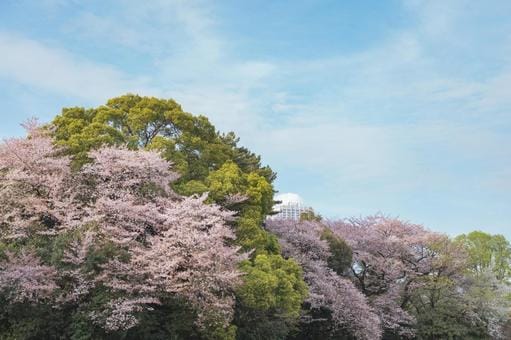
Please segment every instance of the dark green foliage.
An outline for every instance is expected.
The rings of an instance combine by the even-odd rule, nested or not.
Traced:
[[[154,306],[154,310],[142,314],[140,318],[140,323],[135,327],[129,330],[126,335],[126,339],[149,339],[162,340],[166,339],[185,340],[194,340],[203,339],[194,322],[195,318],[195,312],[183,301],[171,297],[162,301],[162,305],[158,306]]]
[[[53,311],[51,307],[47,305],[10,304],[1,298],[0,299],[1,306],[0,311],[0,338],[8,340],[23,339],[38,339],[42,338],[55,339],[66,339],[65,335],[59,333],[62,328],[60,311]],[[55,319],[50,319],[47,315],[55,315]]]
[[[332,255],[328,258],[328,266],[338,274],[342,276],[344,272],[351,267],[352,263],[352,250],[344,240],[337,236],[329,229],[325,228],[321,236],[321,239],[326,240],[329,246],[329,249]]]
[[[304,305],[304,309],[308,311],[307,317],[300,323],[298,328],[290,333],[289,340],[307,340],[311,339],[332,340],[357,340],[344,329],[334,327],[335,324],[332,320],[331,311],[325,308],[315,309],[311,310],[306,302]]]
[[[84,340],[117,339],[122,340],[150,339],[161,340],[165,339],[186,340],[194,340],[209,339],[206,335],[200,333],[194,323],[195,317],[194,311],[189,308],[185,303],[174,299],[170,299],[160,306],[154,306],[154,310],[140,315],[140,322],[136,327],[124,332],[105,333],[101,328],[97,327],[90,322],[87,313],[94,309],[91,305],[87,308],[80,308],[56,309],[44,304],[33,305],[21,304],[5,304],[1,301],[4,308],[0,309],[0,339],[11,340],[34,340],[45,339],[49,340],[58,339]],[[98,296],[95,300],[102,299]]]
[[[273,340],[286,339],[290,331],[294,329],[296,321],[271,312],[258,309],[253,309],[244,305],[238,305],[236,309],[235,319],[234,322],[238,327],[237,334],[237,340],[257,340],[264,339]]]
[[[69,339],[76,340],[109,339],[120,339],[123,337],[119,334],[105,334],[100,328],[95,326],[85,317],[86,310],[77,309],[70,306],[58,309],[46,304],[9,304],[3,301],[0,301],[3,307],[0,311],[0,339],[25,340],[31,339],[35,340],[42,339]]]
[[[447,300],[440,303],[433,308],[426,308],[417,314],[417,335],[418,339],[430,340],[443,339],[476,340],[491,339],[484,324],[482,323],[473,323],[467,320],[465,311],[459,301],[453,300]]]

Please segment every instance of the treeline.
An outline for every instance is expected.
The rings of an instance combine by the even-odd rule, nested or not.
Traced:
[[[287,220],[270,221],[267,228],[279,236],[284,254],[297,260],[304,270],[304,277],[309,287],[309,295],[305,301],[300,330],[294,339],[325,338],[392,339],[508,339],[511,335],[510,323],[511,311],[510,269],[511,249],[509,242],[500,235],[491,235],[477,231],[451,239],[445,235],[429,231],[420,226],[389,217],[379,215],[371,217],[334,221],[303,220],[299,222]]]
[[[264,220],[272,213],[275,173],[250,151],[238,145],[236,135],[219,133],[206,117],[185,113],[175,101],[125,94],[95,109],[67,108],[49,124],[40,127],[34,122],[27,122],[28,137],[6,140],[0,150],[0,339],[413,339],[496,339],[508,336],[511,247],[505,237],[476,232],[453,239],[415,225],[383,216],[332,222],[309,213],[301,222]]]

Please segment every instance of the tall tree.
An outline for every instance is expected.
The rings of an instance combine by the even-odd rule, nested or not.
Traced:
[[[182,197],[171,190],[168,184],[178,178],[168,163],[155,152],[103,147],[86,155],[92,160],[78,171],[71,171],[69,158],[53,145],[51,138],[31,124],[28,138],[7,140],[0,148],[0,293],[4,301],[14,310],[30,309],[35,303],[34,312],[46,304],[68,312],[68,324],[61,332],[76,338],[76,320],[89,325],[89,337],[100,338],[128,332],[139,324],[140,314],[156,309],[171,298],[184,300],[193,311],[197,328],[205,330],[204,334],[233,334],[229,325],[234,313],[234,291],[240,282],[238,264],[244,257],[238,253],[239,248],[231,245],[234,236],[228,224],[233,214],[215,204],[205,204],[206,196]],[[17,329],[18,320],[7,315],[0,329],[3,337]],[[48,334],[36,332],[32,337],[45,338]]]
[[[511,278],[511,244],[501,235],[493,235],[479,231],[474,231],[468,234],[463,234],[457,237],[456,241],[462,244],[468,253],[470,268],[475,274],[483,274],[489,271],[493,272],[499,281],[504,281]]]
[[[87,109],[76,107],[63,109],[61,114],[54,119],[53,124],[55,128],[54,135],[59,145],[64,146],[66,150],[79,165],[87,161],[87,154],[89,150],[105,145],[123,145],[131,149],[156,149],[161,151],[164,158],[174,163],[174,169],[182,175],[178,184],[192,180],[204,180],[210,171],[218,169],[228,160],[234,160],[245,173],[255,171],[271,182],[275,179],[275,175],[269,167],[262,167],[259,157],[242,147],[237,146],[238,140],[234,133],[220,134],[205,116],[195,116],[182,110],[181,106],[171,99],[160,99],[129,94],[108,100],[106,104],[97,108]]]
[[[378,339],[381,335],[380,321],[366,299],[357,289],[349,279],[339,276],[334,270],[338,268],[338,264],[347,261],[343,259],[331,260],[337,256],[342,256],[346,254],[333,251],[339,242],[333,243],[334,236],[328,232],[329,241],[325,240],[323,236],[328,229],[324,226],[316,222],[284,220],[273,220],[268,222],[267,227],[278,235],[281,244],[285,255],[296,259],[303,266],[306,281],[310,288],[310,294],[306,301],[306,313],[302,319],[301,332],[296,338],[308,338],[313,335],[319,338],[335,338]],[[328,266],[335,263],[334,269]]]
[[[463,246],[444,235],[431,232],[421,226],[384,216],[379,215],[370,217],[330,222],[329,225],[335,233],[345,239],[353,251],[353,262],[351,268],[352,280],[366,297],[381,319],[385,338],[394,338],[417,337],[421,339],[453,338],[460,339],[500,338],[502,334],[501,327],[506,318],[506,311],[495,297],[502,296],[500,291],[491,284],[484,284],[467,276],[468,256]]]
[[[237,212],[238,218],[232,224],[236,234],[236,241],[245,251],[251,251],[250,262],[241,268],[248,274],[243,281],[247,286],[253,285],[251,273],[257,270],[258,264],[265,261],[272,262],[266,274],[269,281],[279,281],[281,266],[288,266],[284,270],[294,274],[296,280],[303,280],[292,259],[283,262],[276,238],[261,227],[266,216],[272,211],[274,190],[272,184],[277,175],[269,167],[261,165],[260,157],[243,147],[238,146],[238,138],[232,133],[220,134],[206,117],[193,115],[184,111],[175,101],[129,94],[111,99],[104,105],[93,109],[75,108],[65,108],[49,127],[56,141],[72,159],[76,169],[91,161],[88,152],[105,145],[124,146],[131,150],[141,149],[158,151],[164,159],[172,162],[179,178],[171,185],[176,192],[187,196],[209,192],[208,202],[218,204]],[[296,304],[293,313],[288,313],[286,303],[288,298],[295,295],[304,298],[305,294],[297,284],[289,297],[275,296],[275,300],[283,305],[267,309],[265,305],[257,306],[249,303],[257,297],[248,297],[246,290],[238,304],[236,321],[240,329],[239,335],[249,333],[260,327],[265,328],[266,319],[271,318],[282,321],[279,327],[283,329],[289,328],[299,311]],[[272,290],[269,284],[267,294],[288,294],[282,290]],[[243,333],[244,326],[247,332]]]

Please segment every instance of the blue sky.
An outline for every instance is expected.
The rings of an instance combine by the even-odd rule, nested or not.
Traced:
[[[0,137],[23,134],[18,123],[34,115],[47,122],[65,106],[98,106],[111,97],[128,92],[174,98],[189,112],[207,115],[221,131],[235,130],[245,145],[257,152],[278,172],[277,189],[282,192],[295,192],[322,214],[329,217],[347,217],[383,212],[452,234],[478,229],[511,237],[511,7],[510,1],[301,1],[146,1],[124,1],[0,0]]]

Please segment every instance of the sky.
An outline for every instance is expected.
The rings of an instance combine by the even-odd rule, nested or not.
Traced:
[[[380,212],[454,235],[477,229],[511,237],[511,25],[511,1],[427,0],[391,1],[314,1],[156,0],[150,1],[0,0],[0,138],[24,134],[18,123],[35,116],[49,122],[62,108],[72,106],[95,107],[116,96],[131,93],[176,99],[186,111],[207,116],[220,131],[235,131],[243,145],[256,152],[277,172],[276,190],[300,194],[304,202],[329,219],[372,214]]]

